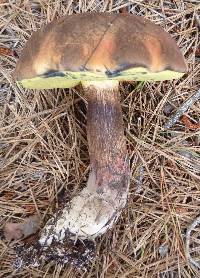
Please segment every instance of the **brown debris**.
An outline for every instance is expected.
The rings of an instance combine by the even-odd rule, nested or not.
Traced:
[[[198,58],[200,58],[200,47],[198,48],[197,49],[195,53],[195,56]]]
[[[10,240],[15,239],[19,239],[23,237],[25,237],[25,238],[35,233],[36,233],[39,228],[40,220],[38,216],[37,215],[33,215],[28,218],[21,223],[16,223],[8,222],[4,225],[3,229],[5,238],[10,241]]]
[[[195,124],[197,123],[192,123],[188,116],[187,115],[183,115],[181,119],[181,120],[186,127],[190,129],[194,129],[195,130],[200,128],[200,123]]]
[[[118,11],[121,13],[128,13],[128,8],[127,7],[123,7]]]
[[[12,50],[8,48],[6,48],[0,47],[0,56],[16,56],[15,52]]]
[[[15,248],[17,255],[13,265],[16,269],[20,269],[22,267],[29,267],[34,266],[32,267],[42,266],[47,263],[53,260],[54,261],[61,265],[70,264],[74,266],[78,269],[85,270],[90,266],[95,257],[95,242],[88,240],[73,240],[69,239],[69,236],[66,231],[66,235],[64,240],[59,242],[55,241],[49,246],[41,245],[37,240],[34,244],[26,242],[23,246],[19,246]]]

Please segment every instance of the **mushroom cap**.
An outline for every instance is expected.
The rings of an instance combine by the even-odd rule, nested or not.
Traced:
[[[53,21],[33,34],[26,45],[17,64],[14,74],[14,78],[18,83],[27,88],[39,89],[52,88],[68,88],[85,81],[117,80],[122,81],[136,80],[141,81],[156,81],[167,80],[181,77],[188,70],[184,58],[175,42],[168,33],[159,26],[142,17],[130,14],[87,13],[68,15]]]

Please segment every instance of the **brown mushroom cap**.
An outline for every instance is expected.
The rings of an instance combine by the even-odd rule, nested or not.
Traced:
[[[147,81],[166,80],[180,77],[188,70],[184,59],[175,41],[159,26],[142,17],[130,14],[84,13],[86,14],[72,14],[56,20],[34,33],[27,43],[17,64],[14,74],[14,78],[23,86],[29,88],[48,88],[71,87],[83,81],[98,80],[136,80]]]

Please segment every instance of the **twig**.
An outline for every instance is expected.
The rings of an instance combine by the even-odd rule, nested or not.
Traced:
[[[200,30],[200,19],[198,15],[196,13],[195,18],[195,19],[198,30]]]
[[[195,174],[199,174],[200,172],[200,159],[199,155],[195,152],[189,149],[188,150],[186,146],[185,147],[177,151],[178,154],[181,155],[182,158],[185,158],[185,167],[191,172]],[[180,161],[179,161],[180,163],[182,162]]]
[[[199,99],[200,99],[200,89],[194,94],[184,103],[183,104],[177,111],[176,113],[172,115],[172,116],[164,126],[165,129],[168,129],[172,127],[180,118],[188,109],[189,108]]]
[[[144,166],[142,165],[140,165],[137,171],[137,174],[135,178],[136,182],[136,189],[135,193],[140,193],[142,190],[143,185],[144,171]]]
[[[197,225],[200,224],[200,216],[198,216],[188,228],[186,234],[186,256],[189,261],[197,268],[200,270],[200,264],[193,259],[190,254],[190,246],[189,248],[190,242],[190,238],[192,230],[194,230]]]

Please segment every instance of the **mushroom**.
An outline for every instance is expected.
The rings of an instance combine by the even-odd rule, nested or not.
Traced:
[[[179,78],[186,72],[187,68],[185,61],[174,40],[162,28],[142,17],[128,14],[87,13],[68,15],[52,22],[33,34],[22,53],[21,57],[17,64],[14,77],[18,84],[26,88],[35,89],[70,88],[82,83],[84,95],[88,103],[87,124],[87,135],[91,169],[86,187],[75,196],[58,215],[48,221],[42,232],[39,240],[40,254],[49,246],[54,246],[57,241],[59,245],[67,239],[74,240],[92,240],[104,233],[111,228],[118,218],[127,201],[130,181],[130,174],[129,161],[124,132],[119,90],[119,81],[159,81]],[[56,253],[58,258],[61,249],[55,247],[52,252]]]

